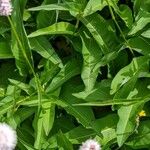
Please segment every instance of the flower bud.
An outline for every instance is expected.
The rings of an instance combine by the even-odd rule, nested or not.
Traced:
[[[8,125],[4,123],[0,123],[0,150],[14,150],[17,143],[17,138],[16,131],[14,130]]]
[[[12,6],[10,0],[0,0],[0,16],[7,16],[11,15],[12,10]]]
[[[96,140],[89,139],[83,143],[82,144],[79,149],[80,150],[101,150],[101,146],[100,145]]]

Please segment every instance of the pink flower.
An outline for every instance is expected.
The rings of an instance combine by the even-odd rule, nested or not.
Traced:
[[[4,123],[0,123],[0,150],[14,150],[17,143],[17,138],[16,131],[14,130],[8,125]]]
[[[89,139],[83,143],[82,144],[79,149],[80,150],[101,150],[100,144],[95,140]]]
[[[11,15],[12,10],[12,6],[10,0],[0,0],[0,16],[7,16]]]

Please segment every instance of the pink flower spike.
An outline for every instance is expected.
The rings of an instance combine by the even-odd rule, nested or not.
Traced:
[[[101,146],[100,145],[96,140],[89,139],[83,143],[82,144],[79,149],[80,150],[101,150]]]
[[[0,0],[0,16],[7,16],[11,15],[12,10],[12,6],[10,0]]]
[[[0,150],[14,150],[17,143],[17,138],[16,131],[11,128],[10,126],[5,123],[0,123]]]

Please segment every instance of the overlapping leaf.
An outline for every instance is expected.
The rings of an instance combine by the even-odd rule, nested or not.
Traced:
[[[29,44],[28,37],[27,39],[25,28],[24,30],[23,19],[23,12],[26,2],[27,1],[20,0],[16,0],[13,2],[14,10],[12,16],[12,22],[14,27],[12,27],[12,43],[11,48],[12,46],[12,52],[15,58],[17,66],[20,72],[20,74],[25,75],[27,75],[27,73],[31,73],[31,67],[33,67],[33,61],[31,51]]]
[[[93,37],[96,41],[100,47],[103,53],[106,54],[112,51],[115,51],[119,49],[117,47],[119,43],[118,42],[117,38],[115,34],[115,32],[110,25],[111,24],[108,24],[105,19],[96,13],[86,17],[82,17],[80,18],[81,22],[85,25],[92,35]]]

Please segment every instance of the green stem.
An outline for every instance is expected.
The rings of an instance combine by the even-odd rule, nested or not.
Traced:
[[[56,21],[55,21],[57,24],[59,15],[59,10],[56,10]],[[57,4],[61,3],[60,2],[60,0],[58,0]]]
[[[105,1],[107,2],[110,12],[111,16],[115,23],[119,31],[125,42],[127,47],[128,47],[134,57],[134,53],[128,42],[125,37],[118,23],[115,18],[115,16],[111,7],[108,0]]]
[[[77,19],[75,27],[77,29],[79,25],[80,21],[77,17]]]
[[[30,68],[35,79],[35,81],[37,89],[39,103],[38,108],[38,112],[40,112],[42,106],[41,103],[42,96],[41,93],[41,85],[39,79],[34,70],[25,52],[25,50],[21,42],[17,33],[15,29],[15,27],[12,21],[8,15],[8,19],[12,28],[12,30],[15,36],[19,46],[20,46],[20,48],[22,51],[22,53],[27,63]]]

